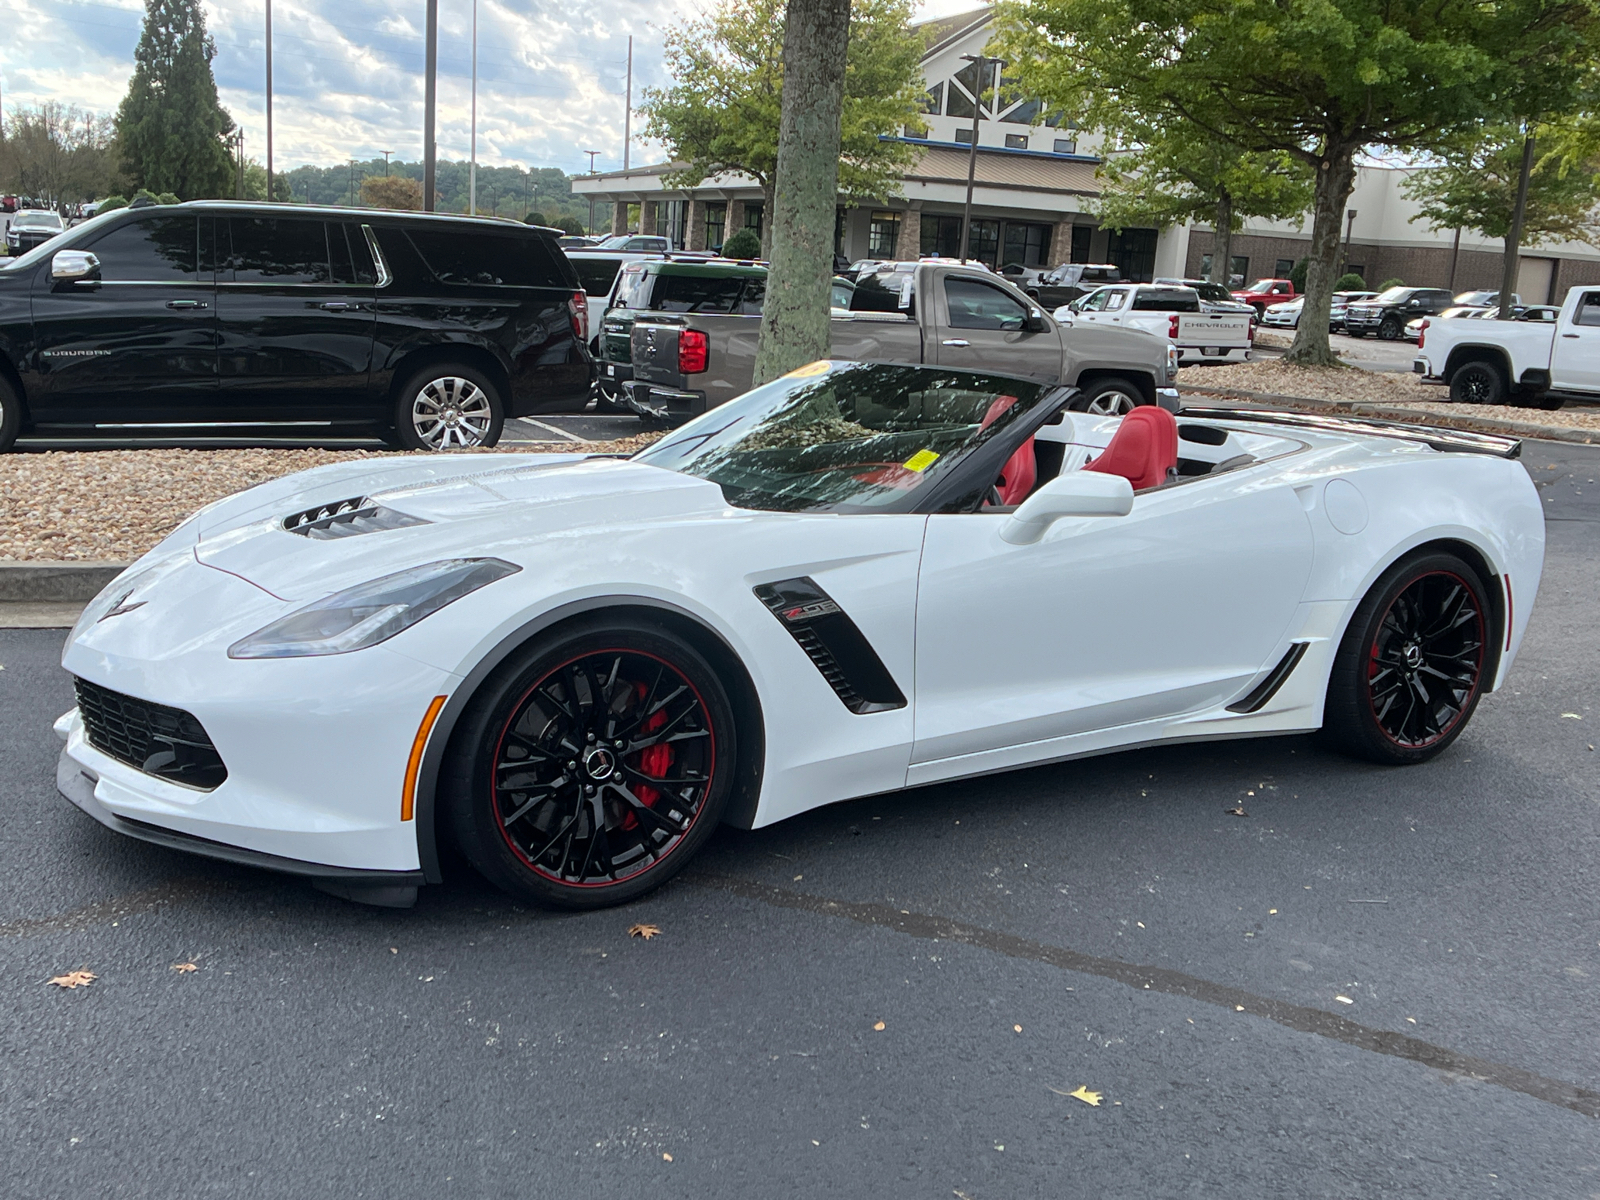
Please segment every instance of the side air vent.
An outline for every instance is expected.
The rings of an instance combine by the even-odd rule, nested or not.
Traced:
[[[754,593],[789,632],[849,710],[860,715],[905,707],[906,699],[869,642],[846,613],[811,578],[803,577],[755,587]]]
[[[283,520],[283,526],[287,531],[318,540],[325,540],[427,524],[431,522],[389,509],[367,498],[357,497],[293,514]]]
[[[1246,697],[1227,706],[1228,711],[1243,714],[1254,713],[1266,705],[1281,688],[1306,653],[1309,643],[1295,642],[1268,675]]]

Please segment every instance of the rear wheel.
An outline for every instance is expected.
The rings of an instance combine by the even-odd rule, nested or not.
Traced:
[[[1449,386],[1451,399],[1459,403],[1486,405],[1499,405],[1505,402],[1507,389],[1505,379],[1498,367],[1491,363],[1478,361],[1464,364],[1452,375]]]
[[[1146,403],[1142,392],[1132,382],[1118,378],[1107,378],[1095,381],[1084,388],[1080,395],[1068,405],[1071,410],[1109,416],[1123,416]]]
[[[504,406],[497,387],[487,375],[475,367],[455,363],[429,365],[411,374],[398,389],[393,424],[395,439],[405,448],[419,451],[496,446],[503,430]]]
[[[1444,750],[1464,729],[1479,700],[1488,663],[1489,610],[1484,586],[1474,569],[1455,555],[1429,552],[1401,562],[1385,573],[1361,602],[1340,645],[1330,677],[1323,728],[1324,737],[1344,752],[1379,763],[1400,765],[1424,762]]]
[[[620,620],[584,622],[524,650],[475,696],[453,738],[445,778],[452,829],[463,853],[486,878],[513,895],[549,907],[588,909],[626,902],[652,890],[677,873],[716,827],[731,788],[737,749],[731,705],[712,668],[689,643],[653,623]]]

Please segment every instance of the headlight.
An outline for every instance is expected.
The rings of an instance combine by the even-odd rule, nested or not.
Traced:
[[[278,658],[329,655],[354,651],[385,641],[459,598],[522,568],[495,558],[445,560],[391,574],[328,597],[285,616],[230,646],[228,656],[235,659]]]

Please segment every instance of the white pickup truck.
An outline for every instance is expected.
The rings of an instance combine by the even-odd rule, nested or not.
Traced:
[[[1422,326],[1413,371],[1448,384],[1452,400],[1463,403],[1512,405],[1557,409],[1568,399],[1600,399],[1600,287],[1584,285],[1571,288],[1556,320],[1427,319]]]
[[[1124,283],[1104,286],[1055,311],[1055,320],[1065,325],[1080,323],[1113,325],[1141,329],[1168,340],[1178,351],[1180,364],[1250,360],[1252,354],[1255,315],[1242,307],[1237,311],[1210,311],[1194,288],[1184,286]]]

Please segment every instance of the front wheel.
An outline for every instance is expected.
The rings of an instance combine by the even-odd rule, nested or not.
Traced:
[[[1442,752],[1464,730],[1480,698],[1489,659],[1489,609],[1485,587],[1474,569],[1454,554],[1426,553],[1398,563],[1382,576],[1358,606],[1338,650],[1329,680],[1322,736],[1345,753],[1379,763],[1401,765],[1424,762]]]
[[[1118,378],[1108,378],[1095,381],[1086,387],[1068,406],[1072,410],[1107,416],[1124,416],[1146,402],[1142,393],[1132,382]]]
[[[585,910],[626,902],[657,888],[682,868],[717,825],[732,787],[737,752],[735,723],[725,690],[710,665],[686,640],[644,620],[598,619],[577,624],[520,652],[476,694],[454,734],[442,783],[457,844],[476,869],[504,891],[538,905]]]
[[[1383,320],[1377,332],[1378,339],[1386,341],[1399,341],[1403,333],[1403,327],[1399,321],[1391,318]]]
[[[1507,389],[1504,377],[1499,369],[1491,363],[1478,361],[1468,363],[1458,368],[1450,380],[1449,389],[1451,399],[1458,403],[1485,405],[1499,405],[1505,402]]]
[[[496,445],[503,430],[504,408],[497,386],[479,369],[461,364],[444,363],[425,367],[409,376],[397,390],[393,424],[395,441],[408,450],[441,450],[453,448],[487,448]]]

